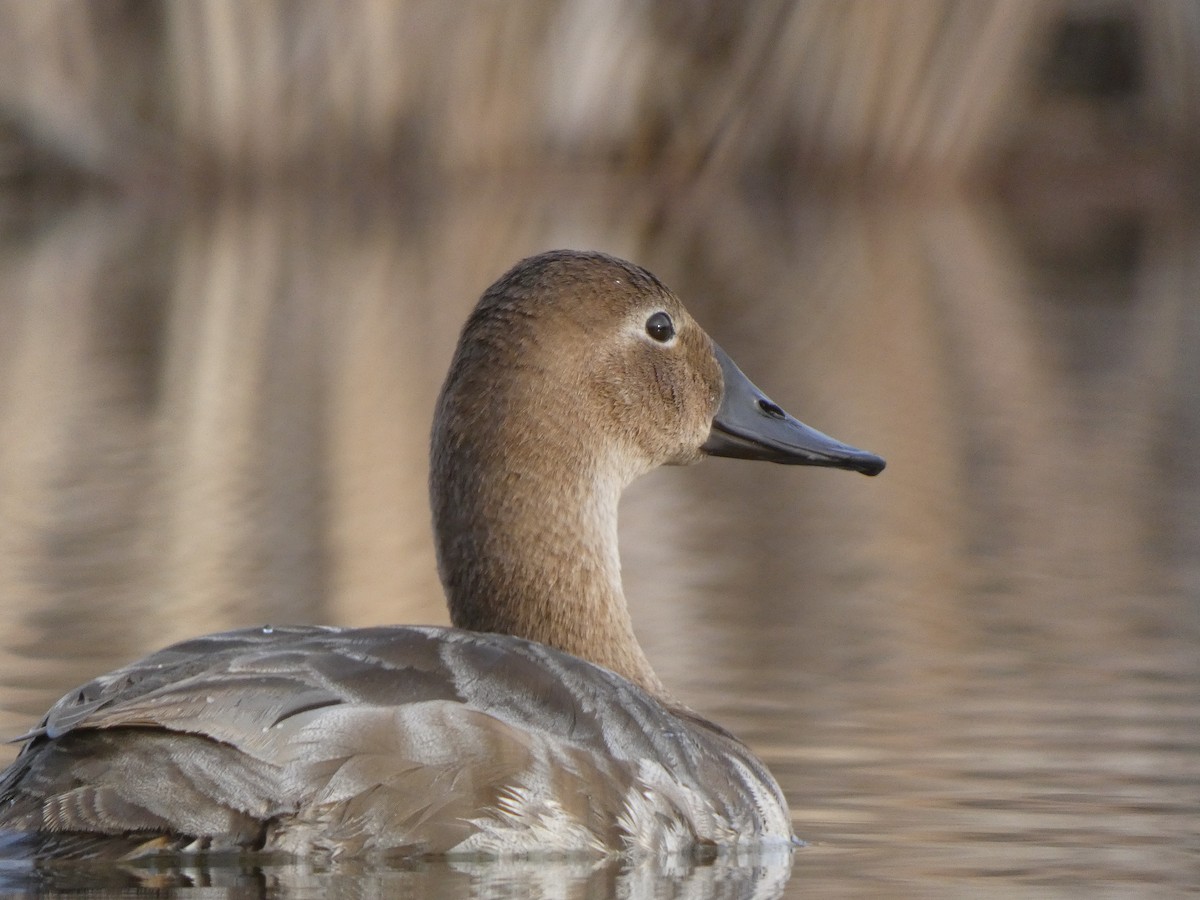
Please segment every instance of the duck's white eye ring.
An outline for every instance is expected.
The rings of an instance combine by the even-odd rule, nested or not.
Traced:
[[[660,343],[668,343],[676,334],[674,323],[668,313],[659,311],[650,316],[646,323],[646,333],[654,340]]]

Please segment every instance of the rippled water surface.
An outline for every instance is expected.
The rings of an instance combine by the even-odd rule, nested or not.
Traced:
[[[0,886],[176,888],[182,896],[590,896],[1170,896],[1200,888],[1200,366],[1200,232],[1189,216],[1170,210],[1101,211],[1069,228],[1037,208],[1001,209],[955,200],[830,201],[741,186],[678,207],[634,184],[573,182],[569,208],[558,185],[447,184],[379,208],[316,211],[293,197],[232,198],[167,220],[103,201],[52,214],[7,243],[0,264],[4,532],[0,532],[0,728],[17,735],[71,684],[185,635],[271,621],[443,622],[428,536],[423,455],[431,404],[460,323],[481,289],[518,257],[551,246],[593,246],[637,259],[674,287],[709,331],[776,401],[817,427],[888,457],[880,478],[721,460],[652,474],[632,488],[621,509],[625,578],[639,632],[664,681],[685,701],[747,739],[782,781],[804,847],[787,858],[724,864],[436,863],[324,870],[213,860],[180,868],[37,871],[11,844],[0,868]]]

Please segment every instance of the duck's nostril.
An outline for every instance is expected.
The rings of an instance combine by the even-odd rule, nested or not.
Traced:
[[[758,407],[766,414],[774,418],[781,419],[786,417],[785,412],[777,405],[765,399],[758,399]]]

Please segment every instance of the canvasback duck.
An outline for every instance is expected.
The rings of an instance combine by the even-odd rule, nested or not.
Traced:
[[[764,396],[693,320],[673,293],[642,267],[599,253],[556,250],[522,261],[486,291],[466,323],[435,412],[430,485],[439,567],[454,627],[264,627],[205,636],[174,645],[72,690],[52,707],[0,780],[0,828],[26,833],[42,854],[263,851],[302,855],[402,855],[657,854],[790,845],[794,840],[785,797],[763,763],[736,737],[671,698],[636,641],[621,584],[617,527],[618,496],[633,479],[658,465],[692,463],[708,455],[850,469],[874,476],[885,462],[806,427]]]

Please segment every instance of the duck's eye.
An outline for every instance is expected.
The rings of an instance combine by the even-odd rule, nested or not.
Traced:
[[[661,343],[666,343],[676,334],[672,318],[666,313],[660,311],[653,314],[646,322],[646,332],[654,340]]]

